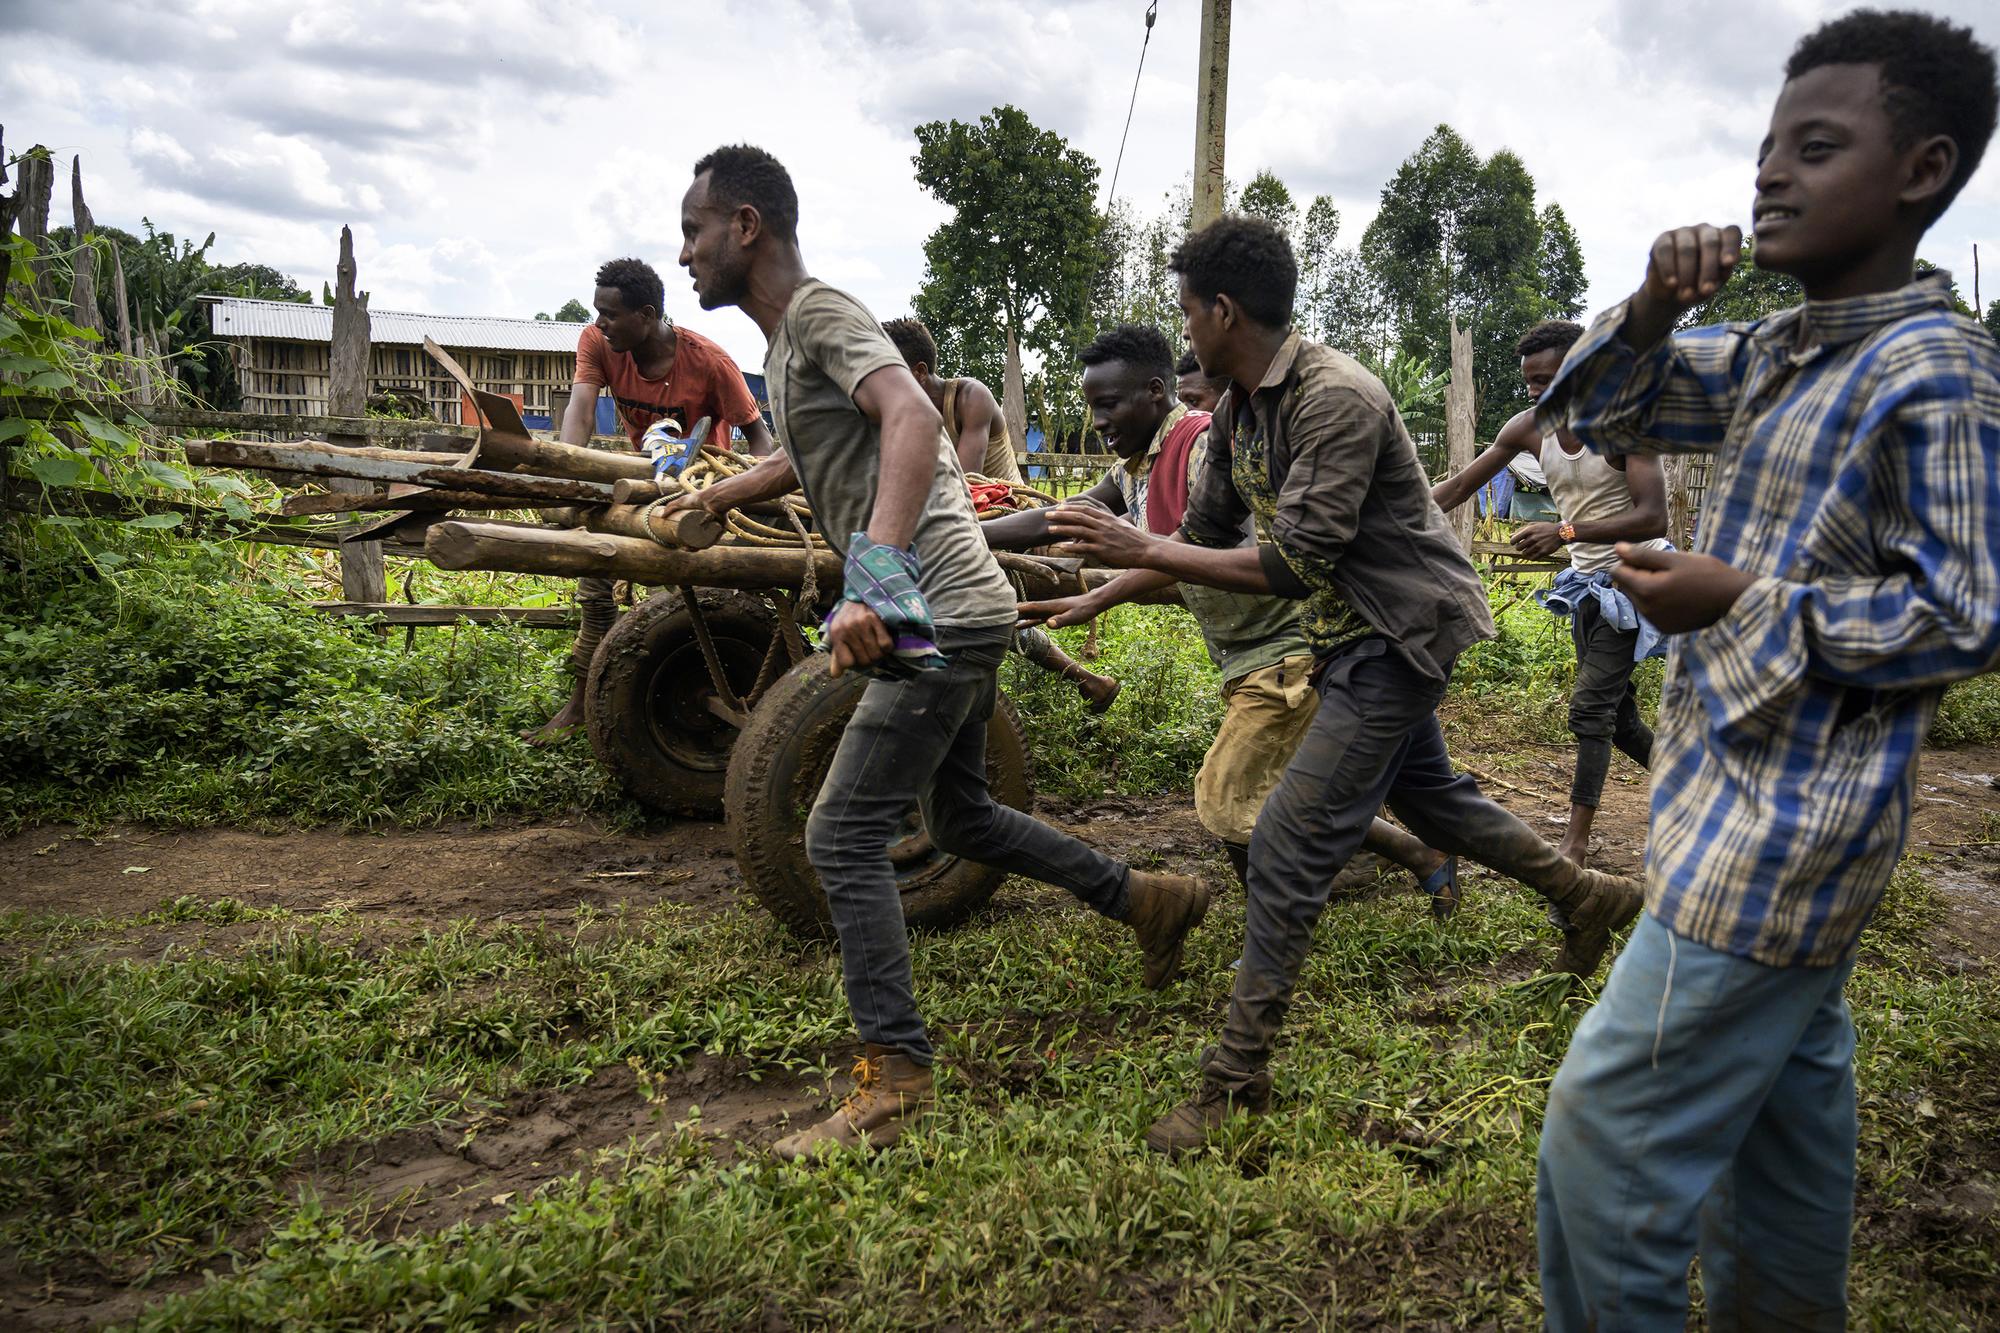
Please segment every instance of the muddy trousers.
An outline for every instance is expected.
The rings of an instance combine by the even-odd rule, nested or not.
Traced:
[[[934,1056],[914,996],[909,946],[890,848],[902,835],[907,815],[920,805],[931,840],[943,852],[1067,889],[1096,912],[1121,921],[1129,914],[1126,865],[992,798],[985,772],[986,727],[997,700],[996,673],[1011,640],[1010,627],[940,635],[948,666],[903,678],[871,680],[847,726],[807,823],[806,850],[825,890],[840,943],[844,986],[862,1040],[897,1049],[924,1065]]]
[[[1206,1078],[1233,1088],[1247,1088],[1264,1067],[1336,876],[1361,844],[1371,821],[1384,802],[1420,841],[1441,851],[1465,855],[1528,884],[1559,905],[1583,894],[1583,873],[1522,822],[1486,797],[1470,777],[1454,773],[1434,711],[1443,696],[1444,682],[1427,679],[1386,639],[1372,635],[1340,649],[1326,662],[1318,683],[1320,707],[1256,824],[1249,850],[1245,945],[1221,1041],[1202,1060]]]
[[[1577,674],[1570,701],[1568,724],[1579,745],[1571,796],[1572,804],[1596,808],[1600,803],[1614,745],[1642,768],[1649,768],[1654,735],[1641,717],[1633,681],[1638,630],[1621,630],[1604,617],[1597,597],[1583,596],[1569,619],[1577,658]]]
[[[1539,1149],[1537,1192],[1540,1270],[1547,1326],[1556,1333],[1682,1330],[1687,1317],[1689,1262],[1698,1252],[1710,1330],[1842,1330],[1855,1179],[1856,1125],[1853,1025],[1842,993],[1852,962],[1824,968],[1772,967],[1710,949],[1670,930],[1649,914],[1641,918],[1595,1005],[1583,1019],[1550,1089]]]

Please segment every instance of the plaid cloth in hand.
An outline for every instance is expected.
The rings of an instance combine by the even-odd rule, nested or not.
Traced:
[[[890,674],[943,668],[949,663],[936,647],[931,612],[918,584],[921,566],[913,550],[903,550],[870,541],[865,532],[854,532],[844,564],[844,601],[862,604],[879,617],[894,640],[890,655],[869,669]],[[828,630],[840,608],[837,604],[825,623]]]

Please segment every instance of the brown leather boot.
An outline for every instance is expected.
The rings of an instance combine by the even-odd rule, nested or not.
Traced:
[[[1262,1114],[1268,1109],[1272,1078],[1267,1070],[1260,1070],[1242,1080],[1214,1067],[1206,1069],[1196,1096],[1157,1119],[1143,1137],[1147,1147],[1169,1156],[1179,1156],[1205,1146],[1234,1114]],[[1205,1065],[1213,1066],[1213,1060],[1204,1060]]]
[[[1643,906],[1643,887],[1637,880],[1579,867],[1577,884],[1570,898],[1552,900],[1563,926],[1564,942],[1552,970],[1584,978],[1594,975],[1610,942],[1611,934],[1634,920]]]
[[[1193,877],[1129,870],[1127,883],[1129,906],[1126,922],[1133,928],[1144,955],[1143,985],[1150,990],[1163,989],[1179,972],[1186,936],[1204,918],[1213,897],[1208,885]]]
[[[778,1141],[771,1148],[773,1155],[787,1162],[810,1160],[843,1149],[864,1146],[877,1149],[892,1145],[908,1127],[936,1106],[932,1070],[897,1050],[870,1043],[853,1070],[856,1086],[828,1119]]]

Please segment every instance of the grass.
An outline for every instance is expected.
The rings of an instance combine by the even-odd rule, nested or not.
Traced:
[[[916,942],[917,986],[942,1058],[942,1110],[928,1129],[875,1161],[806,1174],[712,1147],[664,1105],[655,1147],[608,1149],[599,1169],[522,1193],[500,1221],[388,1238],[302,1183],[314,1155],[454,1118],[514,1093],[569,1087],[627,1061],[660,1075],[706,1052],[748,1072],[832,1074],[854,1049],[833,957],[797,947],[761,914],[666,908],[536,931],[465,924],[436,933],[186,896],[130,920],[0,914],[0,1248],[28,1269],[177,1288],[138,1316],[139,1328],[832,1324],[1524,1327],[1537,1323],[1531,1189],[1543,1091],[1590,996],[1559,982],[1504,983],[1552,946],[1535,900],[1477,877],[1471,907],[1441,930],[1413,894],[1338,904],[1324,919],[1280,1060],[1277,1115],[1235,1128],[1216,1151],[1169,1165],[1138,1146],[1143,1126],[1192,1087],[1196,1057],[1218,1023],[1241,930],[1240,899],[1220,906],[1191,946],[1188,980],[1160,996],[1142,990],[1125,937],[1058,896],[1014,884],[970,927]],[[637,821],[578,746],[534,751],[515,740],[564,690],[562,638],[496,626],[386,637],[294,610],[326,577],[316,559],[266,552],[259,567],[132,564],[82,583],[25,571],[0,588],[0,830],[39,820],[415,823],[585,809]],[[2000,1226],[1953,1200],[2000,1186],[2000,977],[1938,967],[1927,941],[1942,909],[1914,859],[1893,881],[1849,991],[1859,1035],[1862,1198],[1852,1289],[1859,1328],[1969,1330],[2000,1320]],[[1103,622],[1099,666],[1127,683],[1117,707],[1095,718],[1065,684],[1010,660],[1004,681],[1028,724],[1042,791],[1077,797],[1186,788],[1220,713],[1219,683],[1189,622],[1169,608],[1129,608]],[[1447,709],[1481,719],[1482,742],[1561,741],[1570,659],[1563,624],[1521,602],[1502,609],[1499,638],[1465,655]],[[1939,717],[1939,741],[1990,745],[2000,733],[2000,694],[1990,679],[1955,688]],[[422,589],[433,599],[518,602],[561,592],[481,578]],[[168,955],[126,956],[133,934],[179,941]],[[1640,675],[1650,709],[1659,668]]]
[[[1221,1148],[1178,1165],[1154,1160],[1136,1142],[1146,1123],[1190,1088],[1197,1054],[1218,1020],[1242,923],[1232,900],[1193,941],[1189,979],[1161,996],[1143,991],[1122,934],[1054,895],[1017,886],[980,922],[916,945],[917,986],[943,1060],[943,1109],[931,1128],[876,1160],[807,1174],[750,1155],[723,1161],[667,1107],[663,1143],[515,1200],[504,1220],[388,1241],[367,1235],[361,1219],[302,1194],[289,1169],[319,1150],[449,1118],[471,1099],[574,1083],[628,1059],[665,1071],[699,1051],[736,1058],[749,1070],[834,1070],[853,1049],[831,955],[797,948],[761,915],[668,909],[547,932],[461,928],[384,945],[346,918],[251,912],[225,900],[168,902],[144,921],[256,932],[156,963],[112,957],[107,941],[135,923],[8,917],[0,929],[0,1102],[10,1110],[0,1141],[1,1241],[31,1262],[158,1280],[208,1267],[215,1277],[146,1311],[136,1326],[470,1327],[502,1318],[549,1329],[630,1323],[735,1327],[776,1309],[795,1322],[849,1326],[1173,1323],[1197,1328],[1289,1323],[1521,1327],[1535,1322],[1531,1180],[1543,1089],[1588,998],[1549,980],[1502,985],[1495,971],[1549,942],[1535,901],[1488,882],[1449,929],[1410,894],[1337,905],[1324,921],[1280,1062],[1277,1115],[1238,1127]],[[1918,867],[1900,874],[1849,992],[1861,1038],[1863,1221],[1854,1278],[1857,1326],[1957,1330],[1997,1316],[1994,1222],[1943,1224],[1942,1184],[1993,1168],[2000,1100],[1989,1057],[2000,1041],[2000,981],[1928,966],[1924,937],[1939,910]]]
[[[137,569],[113,579],[19,587],[0,597],[0,831],[42,821],[140,820],[165,825],[266,822],[422,824],[529,812],[590,810],[629,824],[640,814],[604,776],[582,743],[544,749],[527,746],[516,733],[545,719],[568,688],[566,639],[508,625],[455,627],[396,637],[308,613],[278,584],[236,585],[187,577],[186,569]],[[477,601],[480,586],[459,593]]]

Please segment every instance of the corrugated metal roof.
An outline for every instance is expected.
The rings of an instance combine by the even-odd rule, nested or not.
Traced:
[[[421,345],[426,336],[449,348],[573,353],[585,324],[517,318],[436,315],[370,309],[370,342],[377,345]],[[289,339],[326,343],[331,342],[332,308],[324,305],[206,295],[200,299],[210,303],[211,331],[218,336]]]

